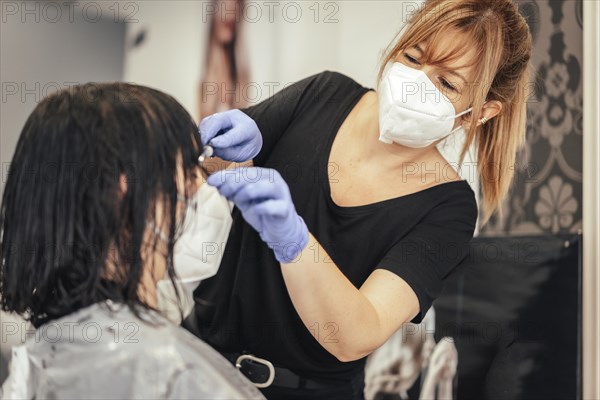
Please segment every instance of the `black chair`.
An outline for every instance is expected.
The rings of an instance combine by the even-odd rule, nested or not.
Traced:
[[[570,399],[581,398],[581,313],[582,235],[558,235],[557,236],[477,237],[473,239],[470,254],[458,268],[446,278],[443,293],[434,304],[436,311],[436,341],[445,336],[453,337],[459,354],[458,369],[454,384],[455,399]],[[418,388],[416,384],[409,394],[411,398],[418,398]]]

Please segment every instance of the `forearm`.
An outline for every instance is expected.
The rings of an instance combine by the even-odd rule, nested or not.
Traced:
[[[225,160],[215,156],[207,159],[204,161],[203,165],[209,174],[212,174],[218,171],[228,169],[232,169],[240,167],[249,167],[253,165],[253,160],[249,160],[244,162],[239,163]]]
[[[277,170],[255,167],[237,169],[231,173],[213,174],[207,178],[209,184],[216,187],[222,195],[235,203],[247,223],[257,231],[264,242],[273,250],[275,258],[280,261],[283,276],[290,298],[307,329],[311,330],[319,343],[339,360],[348,361],[364,357],[381,345],[401,324],[418,311],[418,302],[412,290],[400,277],[390,271],[374,270],[358,290],[329,258],[324,249],[309,232],[306,225],[295,209],[288,186]],[[248,171],[256,180],[243,179]],[[300,247],[293,248],[282,244],[299,243]]]
[[[325,349],[342,361],[350,361],[364,357],[378,347],[384,340],[379,336],[381,322],[373,305],[343,274],[326,253],[322,247],[313,236],[309,234],[309,243],[293,263],[281,264],[283,276],[292,302],[305,325]]]

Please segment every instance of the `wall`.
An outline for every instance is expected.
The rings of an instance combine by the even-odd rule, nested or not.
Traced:
[[[121,80],[123,75],[123,68],[125,24],[121,21],[115,22],[108,10],[101,10],[98,15],[95,8],[84,9],[82,5],[73,8],[71,15],[68,8],[57,9],[43,7],[41,2],[2,2],[2,23],[0,27],[0,79],[2,87],[2,97],[0,105],[0,160],[2,167],[2,178],[0,184],[0,196],[3,191],[10,162],[21,130],[27,117],[42,98],[56,90],[66,88],[78,83]],[[16,4],[16,9],[6,8],[11,4]]]
[[[259,101],[269,97],[269,82],[276,82],[275,92],[288,84],[325,69],[337,70],[346,74],[367,86],[375,85],[376,68],[382,51],[386,47],[403,25],[408,11],[421,1],[394,1],[348,0],[328,2],[276,2],[272,7],[261,1],[248,1],[242,19],[243,39],[246,45],[253,82],[263,89],[261,96],[252,100]],[[196,88],[203,71],[204,48],[207,35],[206,23],[211,15],[210,1],[141,1],[135,17],[138,21],[127,25],[127,49],[125,65],[125,80],[160,88],[175,96],[187,109],[194,113],[197,108]],[[145,36],[142,44],[136,47],[131,44],[141,35]]]
[[[518,164],[525,170],[517,172],[512,193],[507,199],[503,207],[505,215],[503,219],[495,218],[482,230],[482,234],[499,234],[576,233],[582,228],[582,189],[583,91],[582,70],[583,48],[582,32],[583,0],[520,0],[519,6],[528,18],[534,40],[533,62],[535,73],[535,90],[529,97],[527,141],[523,159]]]
[[[585,54],[584,65],[584,129],[586,133],[584,137],[583,170],[584,184],[583,212],[584,216],[583,229],[586,245],[583,250],[583,280],[582,284],[583,296],[583,356],[582,364],[583,370],[583,399],[600,398],[600,343],[598,339],[600,335],[600,316],[598,312],[600,308],[600,272],[598,267],[600,263],[600,173],[600,138],[598,134],[600,130],[600,115],[597,111],[600,103],[600,53],[598,45],[600,41],[600,3],[587,1],[584,4],[584,50]]]

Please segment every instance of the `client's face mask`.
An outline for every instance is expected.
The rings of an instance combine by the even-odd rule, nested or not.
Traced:
[[[385,68],[379,86],[378,96],[379,100],[379,109],[380,141],[390,144],[394,142],[411,148],[423,148],[457,131],[462,130],[462,126],[452,130],[456,118],[471,111],[472,107],[457,115],[452,103],[434,84],[423,71],[411,68],[399,62],[389,62]]]
[[[177,276],[176,284],[180,293],[184,314],[190,311],[193,304],[192,292],[201,280],[214,276],[218,270],[232,223],[231,211],[233,206],[226,198],[220,195],[216,188],[204,183],[198,190],[189,203],[180,229],[182,230],[174,245],[173,260],[174,269]],[[177,301],[173,286],[169,278],[166,277],[157,283],[157,291],[159,307],[167,317],[178,323],[180,319],[177,305]]]
[[[178,279],[184,283],[198,282],[216,274],[220,263],[224,246],[228,236],[232,221],[230,204],[216,189],[206,184],[202,184],[187,206],[184,220],[181,225],[181,233],[174,244],[173,263]]]

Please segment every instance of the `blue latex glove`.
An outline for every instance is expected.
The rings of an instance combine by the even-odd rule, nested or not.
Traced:
[[[238,109],[235,109],[211,115],[203,119],[200,124],[200,130],[201,140],[203,144],[209,144],[213,147],[215,155],[227,161],[242,162],[253,159],[259,152],[263,143],[262,135],[254,120]]]
[[[280,263],[289,263],[296,258],[307,245],[309,238],[308,230],[304,221],[296,212],[288,186],[279,173],[273,169],[253,167],[243,167],[241,168],[218,171],[207,178],[208,184],[216,187],[220,193],[235,204],[241,212],[244,218],[259,234],[262,240],[274,251],[275,257]]]

